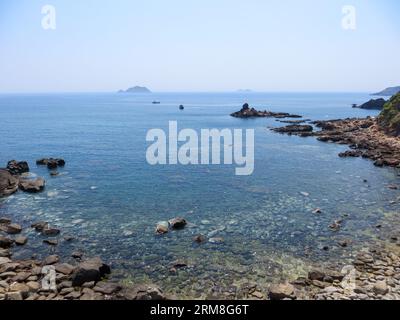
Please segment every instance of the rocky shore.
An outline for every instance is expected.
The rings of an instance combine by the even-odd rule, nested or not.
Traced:
[[[22,231],[22,227],[8,218],[2,217],[0,221],[0,300],[162,300],[167,299],[161,290],[153,285],[142,285],[126,286],[110,280],[111,267],[103,262],[100,257],[84,258],[82,252],[71,252],[71,258],[64,263],[58,255],[50,255],[42,259],[35,258],[24,260],[12,259],[13,251],[26,244],[29,239],[19,235]],[[31,225],[32,228],[41,233],[44,238],[43,245],[57,245],[59,241],[52,238],[60,234],[60,230],[50,227],[47,222],[36,222]],[[71,241],[69,237],[64,237],[64,241]]]
[[[319,141],[326,142],[331,142],[350,146],[350,150],[340,153],[339,157],[361,157],[373,160],[376,166],[386,166],[399,167],[400,163],[400,139],[386,134],[381,128],[376,118],[369,117],[364,119],[355,118],[325,121],[316,121],[311,123],[322,130],[315,132],[313,127],[309,125],[290,125],[285,127],[271,129],[275,132],[301,136],[302,137],[316,137]]]

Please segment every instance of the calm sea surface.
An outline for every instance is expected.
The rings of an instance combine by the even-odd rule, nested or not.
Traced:
[[[310,265],[345,264],[357,250],[377,241],[383,232],[389,233],[400,224],[396,215],[400,207],[389,202],[398,198],[398,191],[388,189],[386,185],[400,183],[396,169],[374,167],[372,162],[364,159],[342,159],[337,156],[346,146],[319,142],[313,138],[290,137],[270,132],[268,127],[284,125],[273,119],[236,119],[228,116],[246,102],[258,109],[295,113],[314,120],[354,117],[376,116],[377,112],[350,108],[352,104],[366,102],[370,97],[365,93],[309,94],[281,93],[252,93],[212,94],[171,93],[146,95],[112,94],[0,95],[0,166],[5,166],[9,159],[28,160],[32,172],[47,179],[44,193],[32,195],[20,192],[6,199],[0,199],[0,216],[9,216],[26,227],[24,233],[29,236],[29,244],[15,252],[15,257],[29,257],[35,252],[39,258],[54,252],[68,260],[72,251],[83,250],[87,256],[99,255],[114,268],[114,277],[129,282],[151,282],[159,285],[168,293],[190,298],[234,297],[239,287],[247,283],[263,284],[304,275]],[[150,166],[146,161],[146,132],[153,128],[167,129],[170,120],[177,120],[179,129],[226,128],[255,128],[255,170],[252,176],[235,176],[234,165],[210,166]],[[69,243],[63,241],[55,248],[44,246],[41,236],[27,228],[35,220],[45,220],[62,229],[63,235],[72,235],[77,239]],[[155,224],[181,215],[190,222],[188,228],[159,237],[154,234]],[[48,169],[35,166],[35,160],[43,157],[63,157],[67,163],[58,177],[50,177]],[[224,238],[224,243],[194,245],[192,238],[198,234]],[[344,219],[342,230],[336,232],[329,231],[329,224],[340,218]],[[172,272],[171,267],[177,260],[187,262],[188,268]],[[342,248],[336,243],[344,239],[352,240],[349,248]],[[316,208],[322,208],[322,213],[318,215],[311,213]],[[177,110],[180,104],[186,105],[184,111]],[[153,100],[161,101],[161,105],[152,105]],[[381,231],[374,227],[378,224],[384,225]],[[310,193],[306,198],[301,192]]]

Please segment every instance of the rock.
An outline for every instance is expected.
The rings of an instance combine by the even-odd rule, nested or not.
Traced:
[[[374,293],[378,295],[384,295],[388,293],[389,291],[386,281],[379,281],[375,283],[373,289]]]
[[[283,127],[277,128],[270,129],[273,131],[279,133],[294,134],[298,134],[309,133],[313,132],[313,127],[310,125],[289,125]]]
[[[27,243],[28,239],[28,238],[24,236],[20,236],[15,239],[15,244],[19,246],[25,245]]]
[[[45,186],[45,180],[42,178],[36,178],[34,179],[20,179],[19,183],[19,187],[22,191],[30,193],[37,193],[43,191]]]
[[[98,282],[94,288],[93,287],[93,291],[107,295],[110,295],[117,292],[121,290],[122,288],[119,284],[107,282]]]
[[[314,209],[312,213],[314,214],[318,214],[322,213],[322,210],[320,208],[316,208],[315,211]]]
[[[37,165],[45,165],[49,168],[47,169],[55,169],[58,167],[64,167],[65,165],[66,164],[64,159],[45,158],[35,161]]]
[[[78,291],[74,291],[70,293],[63,297],[66,299],[69,300],[76,300],[80,298],[81,297],[81,293]]]
[[[30,281],[25,284],[29,287],[30,291],[30,292],[34,292],[38,291],[41,287],[41,286],[38,282],[34,281]]]
[[[51,173],[50,171],[50,176],[54,177],[59,175],[59,172],[57,171],[52,171]]]
[[[259,117],[263,118],[267,117],[282,118],[302,118],[302,117],[298,115],[294,115],[287,113],[264,111],[257,111],[256,109],[252,108],[246,103],[245,103],[240,111],[231,114],[232,117],[239,118],[255,118]]]
[[[221,237],[213,237],[215,238],[211,238],[210,237],[209,242],[215,244],[220,244],[224,242],[224,239]]]
[[[11,175],[7,170],[1,169],[0,170],[0,197],[7,196],[8,196],[14,193],[18,190],[18,179]]]
[[[200,234],[201,235],[196,235],[193,239],[193,241],[200,244],[201,243],[203,243],[207,241],[207,240],[205,236]]]
[[[75,268],[75,267],[67,263],[61,263],[63,264],[59,264],[55,265],[55,269],[58,273],[62,273],[63,274],[68,275],[72,274]]]
[[[23,300],[23,296],[22,296],[21,292],[9,292],[7,293],[6,294],[5,299],[8,300],[14,301]]]
[[[0,257],[0,266],[7,263],[11,263],[11,260],[9,258],[5,257]]]
[[[363,154],[363,152],[359,150],[349,150],[341,153],[339,153],[339,157],[343,158],[348,157],[361,157]]]
[[[79,251],[74,251],[71,255],[72,258],[77,259],[81,259],[83,257],[83,253]]]
[[[361,105],[357,106],[354,107],[356,108],[365,109],[369,109],[369,110],[373,109],[378,110],[382,110],[387,101],[385,99],[381,98],[379,99],[372,99],[365,103]]]
[[[2,217],[0,219],[0,224],[7,225],[12,223],[12,220],[8,218]]]
[[[292,299],[294,296],[294,292],[295,288],[290,284],[280,284],[276,285],[272,285],[269,290],[269,298],[272,300],[282,300],[287,298]]]
[[[339,240],[338,242],[339,246],[343,247],[344,248],[348,247],[348,246],[350,243],[350,241],[345,239],[346,240]]]
[[[23,282],[27,280],[31,275],[31,273],[27,272],[18,272],[20,273],[16,273],[18,274],[12,278],[12,281],[15,282]]]
[[[0,246],[0,257],[9,257],[11,256],[11,252],[7,249],[2,249],[1,247],[1,243]]]
[[[18,224],[6,224],[8,225],[3,225],[1,229],[5,232],[9,234],[17,234],[21,232],[22,231],[22,227]]]
[[[31,225],[32,228],[35,228],[36,231],[40,232],[44,230],[44,229],[48,227],[48,222],[40,221],[38,222],[37,222]]]
[[[11,283],[9,290],[12,292],[17,292],[21,293],[22,297],[25,298],[27,297],[30,291],[30,288],[26,285],[22,283],[13,283],[12,285]]]
[[[53,246],[57,246],[58,245],[58,241],[56,240],[47,239],[43,240],[43,243]]]
[[[48,227],[42,230],[42,234],[46,236],[56,236],[60,234],[60,230],[56,228],[52,228]]]
[[[157,301],[166,300],[166,298],[161,289],[155,286],[151,285],[141,285],[131,288],[125,288],[121,293],[121,297],[126,300],[153,300]]]
[[[5,237],[0,235],[0,248],[5,249],[7,249],[11,247],[14,242],[12,239]]]
[[[319,270],[313,270],[308,273],[308,279],[312,281],[316,280],[321,281],[323,281],[326,275],[325,273]]]
[[[73,286],[80,286],[86,282],[94,281],[98,281],[102,279],[106,275],[111,273],[111,270],[109,266],[103,263],[101,259],[97,257],[98,258],[93,258],[85,261],[79,264],[75,270],[72,276],[72,282]]]
[[[20,175],[24,173],[29,172],[29,167],[28,163],[24,161],[20,162],[14,161],[16,160],[12,160],[8,162],[7,167],[6,169],[13,175]]]
[[[59,256],[55,255],[51,255],[46,258],[45,259],[42,263],[43,266],[49,265],[53,265],[59,262]]]
[[[178,217],[179,218],[176,218],[169,220],[169,224],[172,229],[177,229],[175,230],[182,229],[187,225],[187,224],[186,220],[182,218]]]
[[[163,234],[168,233],[169,229],[169,223],[167,222],[159,222],[156,227],[156,233],[159,234]]]

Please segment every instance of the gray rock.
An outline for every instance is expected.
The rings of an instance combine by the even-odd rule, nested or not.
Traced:
[[[378,295],[384,295],[388,293],[389,291],[387,284],[385,281],[379,281],[375,283],[373,289],[374,293]]]
[[[288,298],[293,298],[294,296],[294,291],[295,289],[293,285],[289,284],[279,284],[277,285],[272,285],[269,290],[269,298],[272,300],[282,300]]]
[[[19,187],[22,191],[30,193],[37,193],[43,191],[45,186],[45,180],[42,178],[37,178],[35,179],[20,179],[19,183]]]
[[[5,237],[0,235],[0,248],[5,249],[7,249],[11,247],[14,242],[12,239]]]
[[[182,229],[187,225],[187,221],[183,218],[178,217],[173,219],[172,219],[168,221],[171,228],[174,229]]]
[[[79,264],[75,270],[72,276],[72,282],[73,286],[80,286],[86,282],[96,281],[100,281],[104,276],[111,273],[111,270],[109,266],[103,263],[101,259],[97,257],[98,258],[93,258],[85,261]]]
[[[8,196],[14,193],[18,190],[18,179],[10,174],[7,170],[1,169],[0,170],[0,197],[7,196]]]

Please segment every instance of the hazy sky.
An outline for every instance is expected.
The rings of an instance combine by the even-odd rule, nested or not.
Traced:
[[[113,91],[135,85],[144,85],[155,91],[229,91],[248,88],[258,91],[376,91],[392,85],[400,85],[400,1],[396,0],[215,0],[79,0],[0,0],[0,92],[22,92]],[[42,6],[53,5],[56,10],[56,30],[42,29]],[[356,30],[342,29],[343,5],[353,5],[356,9]]]

